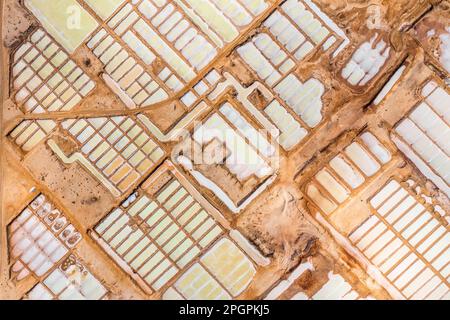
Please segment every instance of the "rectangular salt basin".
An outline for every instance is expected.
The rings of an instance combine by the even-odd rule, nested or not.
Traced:
[[[238,36],[239,34],[238,30],[230,22],[215,6],[208,1],[204,0],[188,0],[187,2],[190,6],[201,18],[205,20],[208,25],[216,32],[218,33],[225,42],[230,42]]]
[[[97,22],[85,9],[80,6],[76,0],[55,0],[51,2],[44,0],[25,0],[25,5],[36,17],[40,21],[42,25],[69,53],[73,53],[89,36],[98,26]]]
[[[381,167],[358,143],[354,143],[346,148],[345,152],[348,157],[362,170],[364,174],[370,177],[374,175]]]
[[[125,0],[84,0],[103,20],[107,20],[119,7],[124,1]]]

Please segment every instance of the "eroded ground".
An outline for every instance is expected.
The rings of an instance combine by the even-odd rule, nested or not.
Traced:
[[[118,0],[4,0],[2,5],[2,144],[0,297],[8,299],[369,299],[450,299],[450,254],[450,89],[450,3],[446,0],[397,1],[307,0],[142,0],[138,1]]]

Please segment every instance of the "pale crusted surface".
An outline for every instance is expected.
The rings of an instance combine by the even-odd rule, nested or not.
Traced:
[[[347,238],[374,213],[369,204],[371,198],[392,178],[404,183],[413,179],[416,194],[448,232],[450,200],[415,161],[400,151],[393,138],[397,127],[424,99],[422,89],[431,81],[448,93],[448,71],[443,63],[442,36],[449,28],[449,1],[373,1],[339,0],[302,1],[328,32],[324,39],[297,24],[291,31],[298,40],[300,33],[312,47],[303,53],[290,51],[291,42],[270,59],[262,44],[270,42],[279,48],[287,35],[270,25],[272,14],[287,15],[295,10],[284,12],[282,1],[268,1],[257,14],[247,8],[247,18],[240,28],[235,22],[214,25],[216,36],[184,17],[208,43],[201,42],[201,47],[181,50],[165,38],[165,55],[160,54],[161,47],[149,49],[141,29],[133,29],[143,47],[137,51],[110,27],[105,28],[106,34],[119,44],[108,61],[94,40],[100,29],[89,35],[68,57],[95,85],[69,110],[28,112],[27,101],[21,100],[21,89],[39,82],[30,78],[18,86],[15,81],[22,75],[13,56],[42,24],[16,0],[3,1],[2,38],[2,68],[6,70],[2,85],[2,163],[0,281],[0,298],[21,299],[41,278],[28,278],[18,283],[10,277],[11,252],[8,247],[8,226],[39,193],[46,194],[71,220],[84,239],[74,250],[89,270],[103,285],[112,299],[160,299],[173,287],[177,296],[228,297],[239,299],[261,299],[288,278],[300,263],[310,263],[313,267],[291,282],[277,298],[290,299],[300,293],[312,298],[328,281],[330,274],[340,275],[361,298],[391,299],[409,297],[392,289],[393,284],[371,271],[368,260],[358,253]],[[186,188],[171,195],[178,200],[191,197],[200,203],[222,228],[237,264],[242,263],[249,283],[233,286],[229,279],[219,283],[230,266],[222,270],[220,261],[208,260],[206,268],[203,262],[218,240],[204,247],[185,265],[178,264],[176,274],[158,290],[145,290],[133,274],[148,261],[122,263],[93,236],[93,230],[117,208],[125,206],[136,190],[143,188],[151,195],[166,188],[171,178],[158,172],[167,167]],[[274,171],[259,177],[254,172],[244,179],[239,179],[235,172],[245,174],[248,169],[215,163],[218,152],[229,147],[224,141],[215,140],[216,145],[202,144],[192,151],[191,140],[178,135],[180,127],[193,134],[200,127],[199,122],[220,114],[224,103],[230,103],[243,120],[220,115],[236,133],[242,123],[256,130],[275,125],[286,140],[295,133],[292,128],[301,126],[303,135],[288,151],[279,146],[282,140],[269,142],[280,151],[279,163],[274,165],[266,154],[262,157]],[[334,176],[347,189],[344,193],[336,184],[320,185],[318,172],[331,171],[331,161],[354,142],[368,149],[360,137],[369,131],[389,153],[390,159],[383,164],[374,150],[366,151],[380,167],[354,189]],[[63,130],[66,119],[113,118],[117,123],[126,115],[133,125],[124,125],[109,137],[103,156],[95,157],[77,134],[68,134]],[[136,150],[142,150],[154,162],[141,171],[146,173],[135,178],[115,159],[115,173],[129,177],[127,188],[116,194],[96,176],[108,180],[108,150],[114,149],[116,132],[126,146],[131,138],[137,149],[121,149],[122,156],[137,155],[128,165],[141,161]],[[20,148],[35,136],[15,132],[23,120],[41,125],[42,137],[28,149]],[[181,279],[189,278],[191,271],[215,288],[216,293],[194,292]],[[127,240],[140,224],[155,242],[165,233],[153,234],[151,223],[140,217],[126,223],[130,233],[118,242]],[[191,56],[210,50],[210,42],[216,51],[202,68],[196,68]],[[101,11],[80,0],[86,14],[99,20],[115,10]],[[190,161],[205,154],[212,163],[189,166],[178,161],[180,154]],[[119,78],[110,68],[115,63],[124,68],[130,63],[134,68],[127,77]],[[402,65],[404,69],[376,104],[374,100]],[[147,100],[156,85],[167,92],[166,99]],[[53,140],[70,161],[63,162],[46,142]],[[310,190],[313,185],[336,205],[332,207]],[[295,85],[294,94],[282,86],[282,79],[290,79]],[[248,137],[243,139],[250,149],[263,153]],[[162,73],[168,73],[178,78],[180,88],[170,89],[174,79]],[[270,113],[269,106],[275,100],[279,105],[278,113]],[[140,28],[150,21],[139,11]],[[237,229],[249,244],[230,235]],[[212,23],[206,10],[195,13]],[[139,142],[144,131],[153,142]],[[332,35],[337,42],[325,48],[327,41]],[[52,92],[59,96],[57,85],[53,83]],[[45,124],[51,126],[50,134],[42,129]],[[76,156],[84,157],[86,162],[75,161]],[[36,74],[40,69],[27,62]],[[37,85],[35,99],[43,87]],[[189,233],[189,225],[178,228]],[[277,64],[272,62],[281,57],[285,59]],[[116,1],[122,9],[125,1]],[[71,78],[71,86],[80,92]],[[256,260],[269,263],[257,265]]]

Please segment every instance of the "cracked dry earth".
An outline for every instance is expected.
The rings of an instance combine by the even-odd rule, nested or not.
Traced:
[[[331,299],[450,299],[450,2],[446,0],[389,1],[323,0],[1,0],[1,147],[0,299],[261,299],[312,300]]]

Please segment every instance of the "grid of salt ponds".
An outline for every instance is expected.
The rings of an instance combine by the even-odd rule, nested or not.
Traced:
[[[180,100],[186,107],[191,108],[197,104],[201,99],[205,97],[214,89],[221,79],[221,76],[217,70],[213,69],[213,70],[209,72],[206,76],[193,87],[193,89],[186,93]]]
[[[248,42],[236,50],[241,57],[257,74],[270,88],[280,81],[280,79],[293,69],[296,65],[293,59],[289,58],[289,55],[283,51],[279,44],[266,33],[259,33]]]
[[[134,277],[138,277],[138,283],[153,290],[159,290],[182,271],[216,239],[224,232],[215,220],[174,175],[170,173],[170,180],[162,186],[151,195],[148,191],[155,187],[150,184],[159,182],[145,182],[143,186],[119,207],[102,220],[95,229],[99,244],[103,247],[124,270]],[[153,179],[159,178],[156,173]]]
[[[43,280],[34,287],[27,295],[24,299],[33,300],[99,300],[105,298],[107,291],[101,283],[82,263],[75,255],[71,255],[66,259]]]
[[[282,99],[282,102],[290,108],[297,117],[298,121],[306,128],[314,128],[323,120],[322,111],[323,104],[321,99],[325,91],[324,85],[319,80],[312,78],[303,83],[294,74],[290,74],[282,80],[274,89],[275,93]]]
[[[25,0],[21,2],[39,21],[43,28],[47,30],[50,35],[71,54],[75,52],[84,42],[98,27],[98,22],[85,9],[77,0],[63,0],[53,1],[51,6],[46,0]]]
[[[373,209],[373,215],[352,233],[349,238],[383,274],[389,282],[403,294],[407,299],[450,299],[449,281],[450,273],[450,235],[445,224],[419,202],[417,196],[405,188],[393,179],[370,200],[370,204]]]
[[[206,145],[216,140],[224,144],[229,153],[226,159],[225,164],[232,174],[236,176],[238,180],[244,181],[252,176],[262,179],[273,174],[274,172],[270,165],[270,157],[274,156],[276,151],[273,145],[246,120],[231,104],[227,102],[220,108],[219,112],[215,113],[206,120],[202,125],[197,127],[193,135],[193,139],[202,146]]]
[[[311,182],[306,187],[306,194],[327,216],[333,212],[350,197],[352,191],[360,187],[369,178],[373,176],[382,169],[383,165],[387,164],[392,158],[390,153],[386,147],[370,132],[366,132],[355,139],[355,141],[344,149],[345,150],[331,160],[326,166],[315,175]]]
[[[164,156],[164,152],[134,119],[129,117],[120,116],[109,118],[94,118],[75,120],[68,120],[63,122],[62,126],[70,135],[76,139],[81,146],[81,153],[122,193],[128,191],[143,175],[153,169],[159,160]]]
[[[293,115],[286,110],[277,100],[273,100],[265,109],[264,111],[267,115],[279,129],[280,129],[281,133],[278,139],[279,144],[286,150],[290,150],[294,147],[306,137],[309,132],[301,126],[299,122],[295,119]]]
[[[134,0],[129,3],[117,5],[118,11],[110,18],[104,18],[110,16],[112,10],[105,12],[104,8],[90,4],[93,8],[104,20],[108,20],[101,31],[92,37],[88,44],[95,54],[105,65],[105,71],[137,105],[148,105],[166,99],[169,94],[177,92],[183,88],[185,84],[194,78],[197,72],[203,69],[217,54],[217,41],[221,42],[214,30],[222,21],[215,18],[223,18],[230,23],[224,30],[230,30],[233,25],[224,15],[229,14],[232,20],[243,25],[252,21],[254,16],[248,14],[254,11],[260,14],[266,7],[262,1],[246,1],[242,4],[233,0],[226,4],[221,1],[202,1],[202,5],[197,1]],[[155,72],[150,72],[156,62],[165,64]],[[246,2],[251,10],[247,11],[244,6]],[[224,10],[222,14],[215,5]],[[248,15],[251,20],[244,19]]]
[[[422,91],[423,101],[410,113],[408,117],[399,123],[395,129],[396,133],[401,137],[401,142],[394,140],[399,147],[417,166],[423,173],[449,196],[450,196],[450,130],[450,96],[444,89],[440,87],[434,82],[429,82],[424,87]]]
[[[281,5],[263,24],[265,30],[259,33],[243,46],[238,49],[238,52],[244,60],[258,75],[262,79],[272,88],[287,73],[294,68],[296,64],[302,60],[318,46],[324,44],[323,48],[327,50],[331,45],[337,41],[338,36],[334,34],[318,16],[305,4],[297,0],[288,0]]]
[[[342,77],[348,81],[352,86],[364,86],[379,73],[380,70],[385,63],[389,56],[390,50],[385,41],[381,40],[375,44],[375,41],[378,36],[376,33],[369,41],[362,44],[355,52],[350,60],[342,71]]]
[[[143,40],[145,45],[166,62],[176,75],[186,82],[192,80],[195,76],[195,70],[200,70],[210,62],[216,55],[217,51],[207,38],[186,16],[183,10],[170,1],[157,1],[160,3],[152,3],[152,1],[145,0],[143,1],[135,1],[134,6],[126,6],[121,11],[125,10],[129,12],[120,12],[109,22],[109,26],[117,20],[122,20],[121,24],[115,29],[116,33],[131,27],[133,31]]]
[[[15,51],[13,56],[12,73],[12,85],[15,92],[14,97],[19,106],[22,106],[25,112],[40,113],[51,111],[66,111],[70,110],[75,106],[94,89],[95,84],[75,63],[68,55],[66,51],[62,48],[42,29],[38,29],[31,34],[30,38]]]
[[[314,300],[357,300],[359,297],[359,295],[345,279],[340,275],[335,275],[331,273],[329,275],[329,281],[311,298]]]
[[[164,293],[163,299],[170,300],[222,300],[235,298],[246,289],[254,277],[256,270],[252,263],[238,247],[229,238],[224,238],[219,241],[205,254],[187,271],[177,280],[175,284]]]
[[[294,68],[296,64],[302,60],[318,46],[324,43],[324,50],[328,49],[331,45],[337,41],[337,37],[313,11],[309,7],[298,0],[288,0],[281,5],[264,23],[265,30],[253,37],[251,41],[238,49],[238,52],[241,56],[252,68],[258,75],[262,79],[271,87],[275,85],[285,74]]]
[[[85,2],[102,20],[106,20],[117,10],[125,3],[125,0],[83,0],[79,2]]]
[[[28,205],[8,227],[9,251],[12,264],[11,273],[16,280],[19,281],[31,275],[40,278],[44,276],[64,257],[71,252],[74,247],[81,240],[81,236],[67,218],[50,202],[41,194]]]
[[[290,150],[304,138],[310,129],[315,127],[323,120],[321,98],[325,91],[323,84],[315,79],[310,79],[303,84],[292,72],[296,65],[300,62],[319,45],[323,43],[323,47],[326,51],[338,38],[307,5],[295,0],[287,1],[264,22],[265,29],[256,35],[248,42],[236,50],[241,57],[271,89],[277,98],[265,110],[267,115],[277,126],[281,131],[280,143],[285,150]]]
[[[56,127],[56,123],[51,120],[24,120],[13,130],[8,134],[9,138],[13,140],[16,145],[20,147],[23,151],[28,152],[38,144]]]
[[[200,24],[206,24],[208,30],[207,34],[218,47],[223,47],[225,43],[229,43],[238,37],[240,32],[244,27],[249,25],[254,19],[268,8],[268,4],[263,0],[230,0],[226,1],[220,0],[174,0],[178,5],[184,8],[186,3],[188,7],[184,11],[188,12],[192,20]]]

